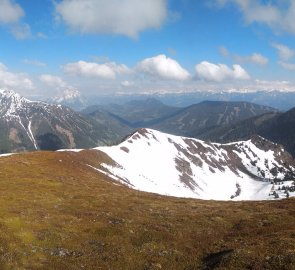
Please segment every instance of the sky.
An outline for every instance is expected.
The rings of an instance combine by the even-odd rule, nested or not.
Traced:
[[[146,93],[194,91],[249,91],[258,90],[267,91],[272,90],[295,91],[295,0],[129,0],[0,0],[0,88],[11,89],[27,96],[55,97],[66,94],[79,95],[93,95],[121,93]]]

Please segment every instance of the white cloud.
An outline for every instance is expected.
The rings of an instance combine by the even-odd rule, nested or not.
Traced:
[[[280,59],[284,61],[288,61],[289,60],[295,55],[295,51],[284,45],[283,44],[273,43],[272,46],[277,49],[278,54]]]
[[[29,25],[21,22],[21,18],[26,14],[19,4],[15,3],[15,1],[13,0],[0,0],[0,24],[8,25],[8,28],[12,34],[16,39],[21,40],[26,39],[32,37],[31,29]]]
[[[261,65],[266,65],[268,62],[268,58],[267,58],[264,56],[260,54],[256,53],[252,54],[249,58],[249,61],[256,64]]]
[[[66,102],[64,101],[70,102],[76,99],[81,98],[81,93],[76,89],[72,88],[69,88],[65,89],[59,93],[54,97],[53,96],[53,101],[58,102],[56,103]]]
[[[32,65],[38,67],[45,67],[47,66],[46,63],[41,62],[37,60],[23,59],[23,63],[28,65]]]
[[[281,61],[278,62],[280,66],[281,66],[285,69],[291,71],[295,71],[295,63],[289,63]]]
[[[255,80],[255,81],[257,85],[266,86],[272,86],[276,85],[277,86],[281,86],[281,87],[283,86],[290,85],[290,82],[288,81],[272,80],[274,81],[264,80]]]
[[[81,93],[73,86],[69,84],[60,77],[49,74],[44,74],[39,77],[40,81],[44,83],[48,86],[52,88],[50,92],[56,92],[56,96],[52,99],[56,102],[60,102],[77,98],[81,96]]]
[[[125,87],[129,87],[134,85],[134,82],[131,82],[127,80],[121,82],[121,86]]]
[[[15,73],[9,72],[6,66],[2,63],[0,63],[0,87],[6,87],[14,89],[33,89],[34,87],[33,82],[28,78],[26,74],[22,73]]]
[[[0,0],[0,23],[5,24],[9,24],[18,22],[24,15],[24,12],[22,8],[17,4],[10,0]]]
[[[272,80],[274,81],[260,80],[255,80],[255,81],[252,86],[248,86],[248,88],[253,90],[254,91],[258,91],[256,90],[263,91],[272,91],[276,90],[286,92],[294,91],[295,90],[295,86],[288,81]]]
[[[138,71],[143,73],[154,78],[162,79],[167,80],[186,80],[190,78],[190,75],[188,71],[181,67],[179,63],[173,59],[170,58],[164,55],[159,55],[154,57],[145,59],[139,63],[138,62],[137,69]]]
[[[230,57],[234,59],[234,61],[242,63],[250,63],[260,65],[264,65],[268,64],[268,58],[259,53],[254,53],[250,55],[246,56],[244,56],[236,54],[234,55],[230,53],[228,49],[223,46],[222,45],[219,49],[220,54],[224,56],[225,57]]]
[[[92,62],[78,61],[78,62],[66,64],[63,68],[66,73],[73,75],[77,75],[89,77],[96,77],[106,79],[115,79],[117,75],[130,73],[131,72],[129,68],[125,65],[121,64],[117,64],[114,62],[110,62],[101,64]]]
[[[207,81],[222,82],[222,81],[231,80],[246,80],[250,79],[250,77],[246,70],[245,70],[239,65],[233,65],[232,69],[227,66],[228,65],[222,64],[216,64],[210,63],[206,61],[204,61],[199,64],[195,66],[195,67],[197,78]]]
[[[74,31],[85,33],[105,33],[120,34],[135,38],[136,38],[139,33],[147,29],[158,29],[163,23],[167,16],[167,0],[147,0],[143,1],[135,0],[62,0],[60,3],[56,4],[56,11],[59,17]]]
[[[252,55],[246,56],[235,55],[234,57],[235,61],[242,63],[250,63],[260,65],[264,65],[268,64],[268,58],[258,53],[253,53]]]
[[[41,81],[49,86],[60,88],[66,88],[68,85],[61,77],[48,74],[44,74],[39,77],[40,81]]]
[[[294,18],[295,14],[295,0],[285,0],[283,5],[281,1],[271,1],[249,0],[215,0],[219,5],[223,6],[228,3],[233,3],[237,5],[244,16],[245,21],[249,24],[254,23],[261,23],[267,25],[276,31],[285,31],[295,35],[295,22]]]

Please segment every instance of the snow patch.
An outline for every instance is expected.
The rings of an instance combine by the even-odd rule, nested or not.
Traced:
[[[0,154],[0,157],[6,157],[14,155],[16,153],[8,153],[4,154]]]
[[[61,149],[57,150],[57,152],[80,152],[84,150],[85,149]]]
[[[30,138],[32,141],[36,150],[38,149],[37,143],[32,132],[31,127],[32,122],[30,120],[28,126],[28,131],[30,135]]]

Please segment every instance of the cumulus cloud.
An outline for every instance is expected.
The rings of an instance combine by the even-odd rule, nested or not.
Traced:
[[[238,6],[238,7],[243,14],[246,23],[250,24],[255,22],[265,24],[267,25],[276,31],[285,31],[295,35],[295,22],[294,18],[295,14],[295,0],[286,0],[284,5],[281,4],[280,1],[273,1],[251,0],[216,0],[219,5],[222,6],[226,5],[228,3],[233,3]]]
[[[280,66],[281,66],[285,69],[291,71],[295,71],[295,63],[289,63],[281,61],[278,62]]]
[[[26,74],[22,73],[15,73],[9,72],[6,66],[2,63],[0,63],[0,87],[5,87],[15,89],[32,89],[34,88],[33,83],[27,76]]]
[[[224,64],[215,64],[205,61],[204,61],[199,64],[195,66],[196,74],[197,78],[207,81],[222,82],[228,80],[246,80],[250,79],[250,77],[246,70],[245,70],[239,65],[233,65],[232,69],[226,65]]]
[[[289,60],[295,55],[295,51],[291,49],[285,45],[276,43],[273,43],[272,46],[277,49],[278,54],[280,59],[284,61],[288,61]]]
[[[158,29],[163,23],[167,16],[167,0],[147,0],[143,1],[133,0],[62,0],[60,3],[56,4],[56,11],[59,17],[63,21],[69,26],[71,30],[83,33],[104,33],[121,34],[129,37],[136,38],[139,33],[147,29]]]
[[[60,88],[64,88],[68,86],[68,85],[61,77],[48,74],[44,74],[39,77],[40,81],[41,81],[49,86]]]
[[[264,56],[260,54],[256,53],[252,54],[249,58],[249,61],[255,63],[259,65],[266,65],[268,62],[268,58],[267,58]]]
[[[73,86],[69,84],[60,77],[49,74],[44,74],[39,77],[40,81],[44,83],[48,86],[54,88],[52,89],[57,91],[56,97],[55,95],[54,100],[56,102],[66,101],[64,100],[69,100],[80,97],[81,93]]]
[[[130,87],[134,85],[134,82],[131,82],[127,80],[121,82],[121,86],[126,87]]]
[[[96,77],[106,79],[115,79],[117,75],[130,73],[131,72],[129,68],[125,65],[121,64],[117,64],[114,62],[110,62],[101,64],[93,62],[78,61],[78,62],[66,64],[63,68],[66,73],[73,75],[77,75],[89,77]]]
[[[3,24],[9,24],[18,22],[24,15],[24,12],[22,8],[17,4],[13,1],[9,0],[1,0],[0,3],[0,23]]]
[[[190,75],[188,71],[181,67],[181,65],[176,61],[164,55],[159,55],[154,57],[145,59],[139,63],[138,63],[137,67],[137,71],[141,72],[146,75],[150,76],[154,78],[162,79],[167,80],[186,80],[190,78]]]
[[[29,38],[32,36],[31,29],[29,25],[21,22],[22,17],[26,14],[19,4],[15,3],[15,1],[13,0],[0,0],[0,24],[5,25],[7,25],[9,30],[16,39],[21,40]]]

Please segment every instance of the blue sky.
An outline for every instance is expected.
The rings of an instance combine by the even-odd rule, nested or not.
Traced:
[[[188,0],[47,0],[0,0],[0,87],[13,89],[25,95],[53,96],[68,92],[86,94],[110,94],[114,92],[157,92],[223,90],[249,91],[254,90],[274,90],[295,91],[295,8],[295,0],[206,0],[202,1]]]

